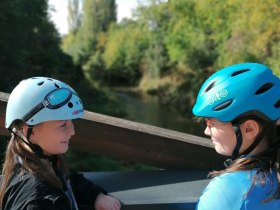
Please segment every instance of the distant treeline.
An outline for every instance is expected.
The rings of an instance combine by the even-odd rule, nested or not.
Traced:
[[[85,103],[86,109],[93,110],[97,112],[119,116],[124,115],[123,111],[117,103],[104,89],[94,86],[90,81],[85,78],[82,68],[82,63],[73,63],[73,58],[62,51],[61,47],[61,38],[58,32],[50,18],[48,11],[52,9],[47,0],[11,0],[7,1],[1,1],[0,18],[0,91],[10,93],[15,86],[23,79],[35,76],[45,76],[59,79],[67,83],[76,89]]]
[[[133,13],[133,18],[124,20],[120,23],[116,23],[116,6],[114,0],[84,0],[82,5],[79,0],[69,0],[69,9],[70,33],[63,38],[63,50],[73,58],[75,64],[81,66],[87,77],[91,80],[110,85],[136,85],[143,89],[158,95],[164,103],[168,103],[180,109],[186,113],[190,113],[190,107],[194,102],[198,88],[207,76],[223,66],[241,62],[258,62],[268,64],[278,75],[280,71],[280,1],[276,0],[226,0],[222,1],[216,0],[153,0],[137,1],[140,3]]]
[[[142,89],[158,95],[163,103],[171,104],[186,114],[190,113],[190,108],[194,102],[197,91],[203,80],[214,71],[224,66],[240,62],[258,62],[267,64],[279,75],[280,39],[280,0],[258,0],[254,1],[246,0],[149,0],[138,1],[139,5],[133,12],[133,17],[117,23],[116,4],[115,0],[68,0],[69,24],[70,32],[61,39],[48,14],[50,7],[47,0],[10,0],[1,2],[0,23],[1,34],[0,39],[0,91],[9,92],[21,79],[37,75],[55,77],[64,81],[81,90],[87,100],[91,94],[100,94],[101,86],[137,86]]]
[[[134,11],[132,19],[126,19],[118,23],[116,16],[116,0],[68,0],[69,21],[70,33],[61,38],[58,33],[48,14],[50,7],[47,0],[1,0],[0,14],[0,91],[10,92],[20,80],[33,76],[43,76],[54,77],[68,83],[76,89],[83,99],[87,109],[102,113],[109,113],[116,116],[123,115],[123,110],[114,101],[114,97],[102,88],[108,86],[137,86],[141,89],[158,96],[163,103],[173,106],[184,114],[189,116],[199,87],[205,78],[218,69],[230,64],[242,62],[259,62],[270,66],[276,74],[280,75],[280,0],[274,0],[168,0],[143,0]]]

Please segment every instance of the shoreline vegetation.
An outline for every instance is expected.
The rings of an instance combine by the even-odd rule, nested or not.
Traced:
[[[56,78],[69,84],[75,88],[85,103],[85,108],[91,111],[118,117],[125,117],[127,113],[123,106],[117,99],[111,88],[116,87],[133,87],[157,97],[162,106],[168,106],[181,112],[183,117],[192,118],[191,110],[199,88],[203,81],[218,69],[234,63],[249,62],[256,62],[265,64],[275,71],[275,75],[280,75],[279,59],[280,55],[280,2],[276,0],[260,1],[227,0],[223,1],[201,0],[156,0],[140,1],[132,14],[132,18],[117,22],[116,5],[115,0],[84,0],[82,5],[80,0],[70,0],[68,7],[69,33],[61,38],[50,17],[48,11],[52,9],[47,0],[38,1],[32,0],[20,0],[16,2],[6,1],[2,3],[0,17],[0,29],[1,33],[0,42],[0,91],[8,93],[23,79],[35,76],[46,76]]]

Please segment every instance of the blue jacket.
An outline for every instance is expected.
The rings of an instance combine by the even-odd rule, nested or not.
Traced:
[[[247,171],[229,172],[214,178],[208,185],[204,191],[198,202],[196,209],[199,210],[261,210],[269,210],[280,209],[280,199],[277,200],[275,199],[269,202],[262,202],[266,199],[270,198],[276,191],[278,185],[277,180],[277,174],[275,170],[271,173],[267,172],[265,178],[266,182],[261,184],[259,180],[252,186],[253,179],[256,172],[255,170],[252,171]]]

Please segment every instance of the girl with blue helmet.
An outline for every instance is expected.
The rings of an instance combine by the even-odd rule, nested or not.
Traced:
[[[221,155],[231,156],[231,158],[225,162],[226,167],[224,170],[211,172],[210,174],[213,178],[202,194],[197,205],[198,210],[215,209],[225,210],[229,209],[233,210],[253,210],[280,209],[280,170],[279,166],[280,158],[280,129],[279,125],[280,111],[280,79],[274,75],[271,69],[264,65],[256,63],[243,63],[226,67],[216,72],[205,81],[198,94],[197,100],[193,108],[194,115],[205,119],[206,125],[205,134],[211,137],[216,151]]]
[[[83,175],[76,173],[70,173],[66,165],[63,155],[68,149],[68,144],[71,137],[75,132],[72,120],[83,116],[84,112],[83,105],[78,95],[71,87],[64,83],[55,79],[43,77],[35,77],[21,81],[14,89],[10,95],[7,106],[5,127],[13,134],[8,144],[2,173],[3,173],[2,181],[0,191],[0,202],[2,210],[14,209],[15,210],[50,210],[77,210],[79,205],[91,206],[92,209],[103,210],[120,210],[120,202],[116,199],[110,196],[100,187],[86,179]]]

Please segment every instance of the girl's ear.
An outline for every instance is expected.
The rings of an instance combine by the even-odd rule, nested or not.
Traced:
[[[255,139],[257,135],[258,135],[260,131],[260,127],[258,123],[254,120],[248,120],[244,122],[242,127],[244,128],[243,131],[244,131],[242,135],[247,139]]]

